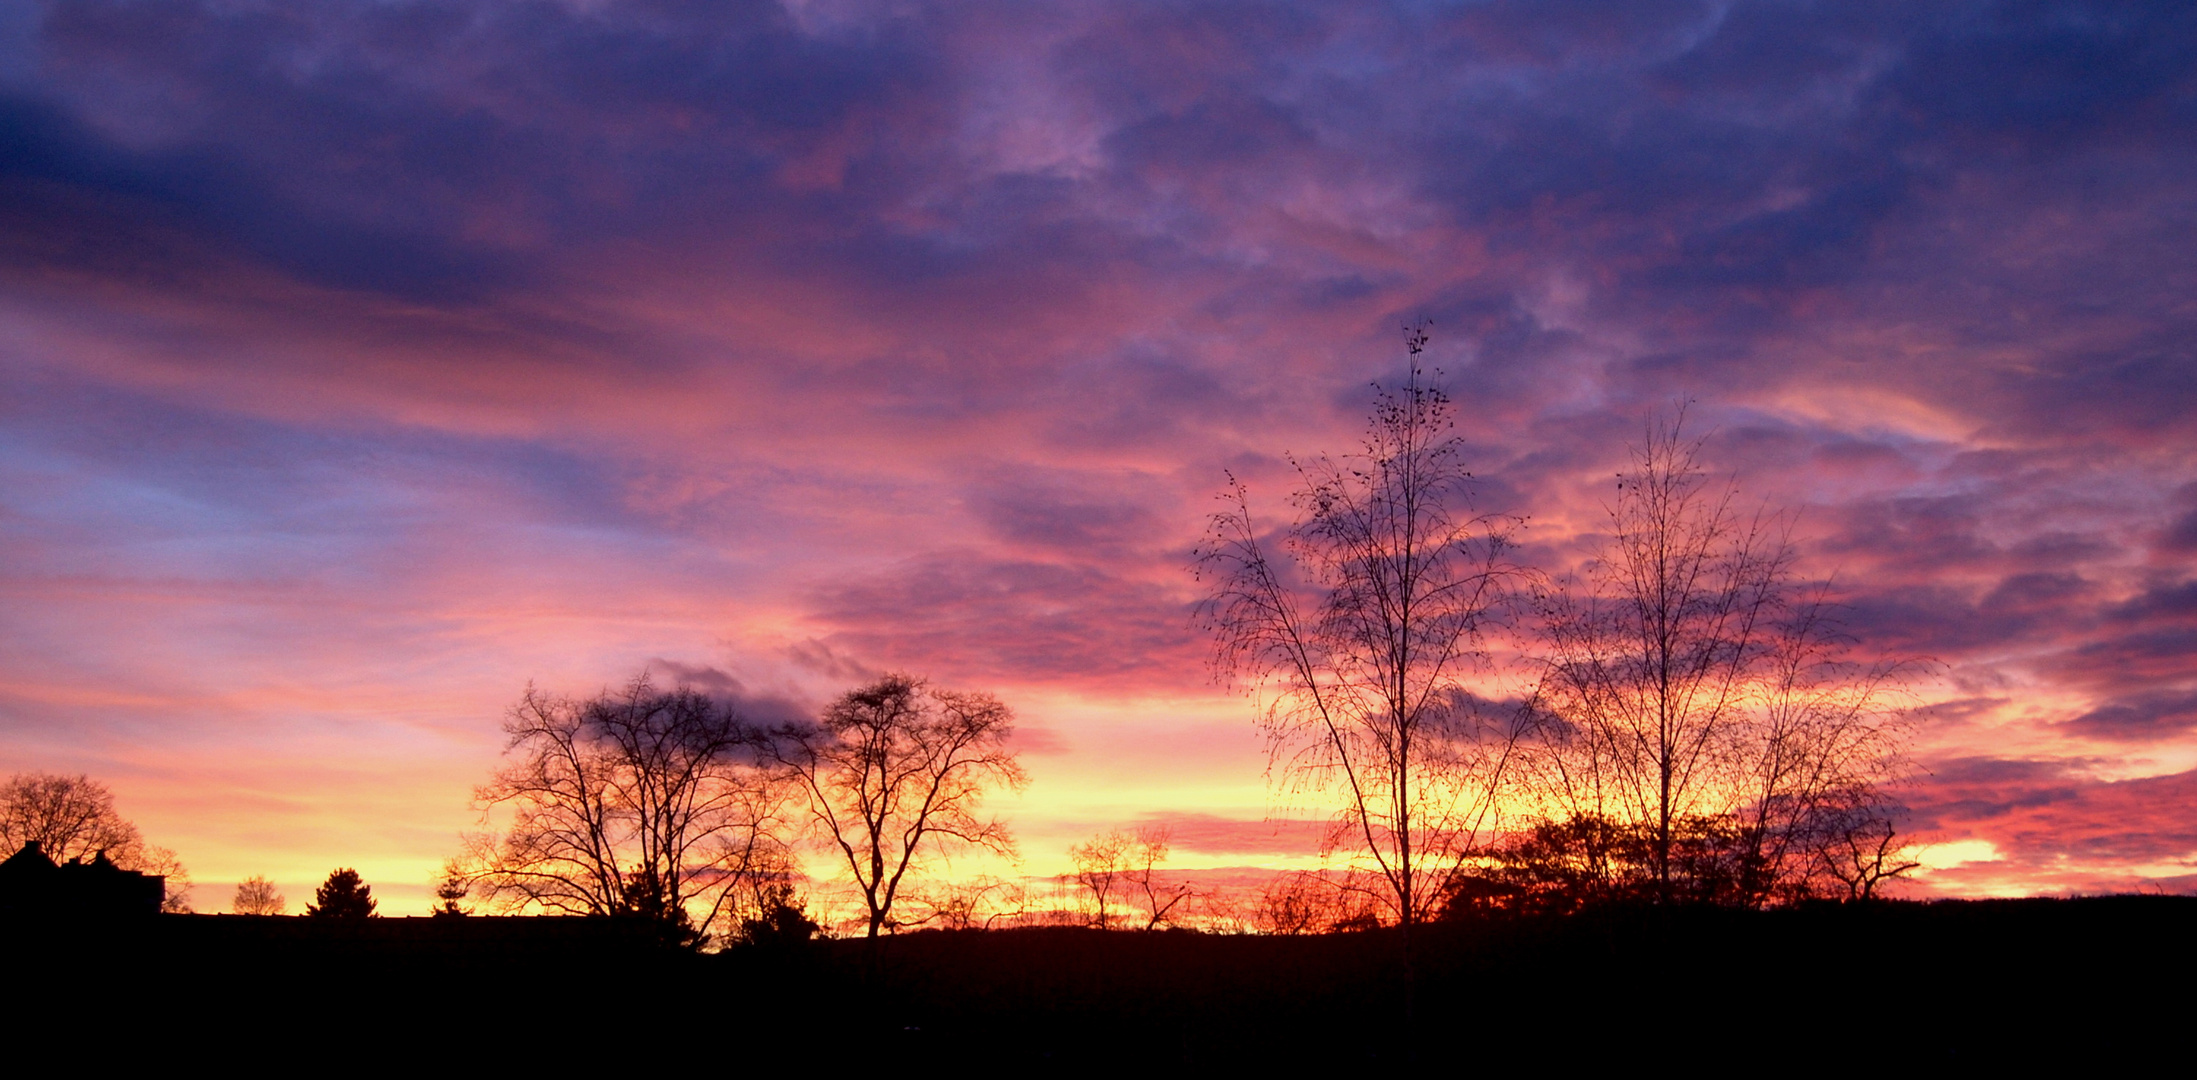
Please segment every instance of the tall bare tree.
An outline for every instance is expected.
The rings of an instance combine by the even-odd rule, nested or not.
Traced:
[[[1669,900],[1694,887],[1687,877],[1715,876],[1736,899],[1757,904],[1821,871],[1830,829],[1873,830],[1856,818],[1888,808],[1881,791],[1898,775],[1908,714],[1901,706],[1903,663],[1855,663],[1822,588],[1797,581],[1786,516],[1739,511],[1735,484],[1711,485],[1698,462],[1700,443],[1682,435],[1683,413],[1648,432],[1607,511],[1610,537],[1581,577],[1543,597],[1549,668],[1542,684],[1548,753],[1535,756],[1560,816],[1641,832],[1654,892]],[[1718,853],[1709,863],[1688,846]]]
[[[477,896],[506,909],[575,914],[640,916],[660,921],[672,936],[697,944],[707,929],[730,917],[742,884],[758,873],[776,873],[785,863],[780,814],[787,795],[754,760],[754,734],[733,709],[687,687],[660,691],[643,672],[624,687],[583,702],[528,689],[506,718],[507,753],[517,758],[475,794],[485,822],[508,813],[505,829],[472,837],[468,873]]]
[[[166,889],[162,911],[189,912],[190,875],[172,850],[146,842],[137,827],[119,814],[113,794],[105,785],[82,774],[74,776],[43,773],[17,773],[0,786],[0,844],[11,855],[28,842],[37,841],[48,857],[58,862],[92,858],[102,852],[119,868],[164,876]]]
[[[1421,326],[1406,337],[1412,368],[1404,387],[1379,394],[1361,453],[1338,462],[1323,456],[1297,464],[1296,519],[1274,546],[1253,513],[1248,492],[1233,476],[1195,558],[1200,577],[1211,589],[1200,611],[1216,642],[1216,669],[1245,681],[1262,704],[1270,761],[1288,787],[1340,796],[1334,839],[1363,858],[1391,919],[1408,928],[1431,914],[1447,876],[1491,822],[1513,745],[1511,718],[1493,713],[1467,684],[1485,669],[1484,635],[1507,604],[1520,570],[1508,561],[1515,520],[1474,511],[1451,399],[1417,367],[1428,338]]]
[[[1005,742],[1012,730],[1012,712],[990,694],[941,690],[907,674],[892,674],[845,694],[825,710],[818,722],[783,725],[772,730],[766,744],[785,778],[807,795],[808,806],[826,847],[841,858],[864,902],[867,936],[873,939],[894,925],[891,912],[911,874],[952,847],[975,848],[1010,856],[1015,850],[1009,830],[998,819],[980,816],[982,800],[994,788],[1020,789],[1028,779]]]

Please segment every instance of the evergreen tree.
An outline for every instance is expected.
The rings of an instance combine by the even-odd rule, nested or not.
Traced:
[[[451,860],[445,864],[444,871],[434,887],[435,906],[430,910],[433,916],[439,918],[466,917],[472,913],[462,904],[471,894],[471,884],[457,860]]]
[[[373,916],[377,902],[370,896],[370,886],[365,885],[355,869],[341,868],[332,872],[327,880],[316,890],[315,901],[307,906],[307,914],[314,917],[333,918],[365,918]]]

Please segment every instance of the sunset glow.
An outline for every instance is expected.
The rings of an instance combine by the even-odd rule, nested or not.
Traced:
[[[730,2],[80,2],[11,4],[0,18],[0,770],[90,774],[113,788],[124,814],[188,865],[209,911],[246,875],[268,875],[298,904],[334,866],[356,867],[394,914],[421,911],[502,751],[501,718],[528,685],[583,696],[643,671],[735,699],[757,718],[804,716],[882,670],[995,694],[1016,711],[1027,790],[990,801],[1014,825],[1024,860],[962,872],[1061,874],[1069,846],[1103,829],[1169,825],[1177,868],[1314,866],[1327,806],[1271,784],[1254,700],[1214,677],[1190,556],[1229,474],[1282,526],[1298,457],[1355,448],[1374,392],[1404,373],[1403,325],[1431,319],[1429,359],[1457,404],[1480,509],[1525,517],[1521,558],[1560,576],[1594,552],[1629,444],[1679,405],[1748,504],[1795,510],[1804,573],[1832,580],[1863,651],[1922,660],[1908,827],[1927,845],[1906,896],[2197,891],[2197,17],[2182,5],[1630,3],[1287,4]],[[1524,679],[1523,643],[1495,642]]]

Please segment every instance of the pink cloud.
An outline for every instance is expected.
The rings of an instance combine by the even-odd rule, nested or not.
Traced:
[[[1166,830],[1172,847],[1179,851],[1210,855],[1229,854],[1260,854],[1286,856],[1303,856],[1317,854],[1328,831],[1326,823],[1286,819],[1242,820],[1197,813],[1168,812],[1141,815],[1138,826]]]

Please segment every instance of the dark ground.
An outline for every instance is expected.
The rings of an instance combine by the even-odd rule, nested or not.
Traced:
[[[1396,931],[1289,938],[1054,929],[910,933],[870,947],[857,940],[699,957],[659,947],[629,923],[572,919],[379,919],[344,925],[302,918],[166,915],[124,927],[0,926],[8,981],[25,992],[6,1015],[15,1030],[93,1040],[115,1053],[169,1058],[275,1046],[415,1058],[424,1072],[465,1071],[464,1063],[543,1053],[560,1062],[684,1069],[658,1053],[727,1065],[937,1061],[1083,1070],[1235,1064],[1559,1069],[1648,1064],[1690,1072],[1839,1072],[2139,1062],[2155,1051],[2180,1058],[2197,1004],[2197,897],[2108,898],[1834,906],[1768,912],[1632,909],[1545,920],[1497,920],[1422,928],[1409,951]]]

